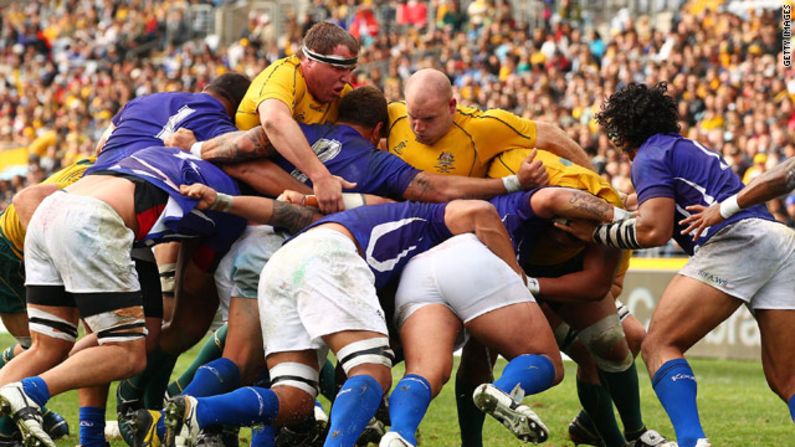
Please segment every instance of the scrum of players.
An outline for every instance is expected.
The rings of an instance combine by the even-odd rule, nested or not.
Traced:
[[[357,41],[338,26],[322,22],[309,29],[300,54],[277,60],[251,81],[233,72],[219,76],[201,93],[159,93],[134,99],[121,109],[97,145],[96,156],[63,169],[41,184],[22,190],[2,216],[2,319],[18,343],[3,352],[0,374],[0,444],[49,447],[68,430],[62,417],[45,407],[50,398],[69,390],[79,389],[81,446],[105,446],[105,407],[110,383],[116,381],[119,432],[134,447],[238,445],[237,428],[253,426],[252,446],[416,446],[418,428],[430,403],[452,376],[454,350],[463,349],[454,382],[462,446],[481,446],[484,417],[493,417],[522,442],[544,443],[550,429],[522,398],[546,391],[563,380],[562,351],[577,362],[577,392],[582,408],[568,427],[572,442],[596,446],[710,446],[699,420],[695,378],[683,353],[743,303],[753,308],[762,333],[764,370],[772,390],[795,412],[795,360],[782,348],[795,329],[795,232],[774,222],[761,203],[771,192],[793,187],[791,167],[775,171],[745,188],[716,153],[678,135],[676,109],[664,86],[629,85],[608,98],[597,118],[615,146],[630,156],[637,205],[627,212],[624,199],[593,170],[586,153],[559,128],[496,109],[484,111],[458,106],[446,75],[430,68],[418,71],[406,82],[404,101],[388,104],[379,89],[349,86],[359,50]],[[632,249],[662,245],[673,236],[693,257],[664,292],[648,333],[618,300]],[[648,428],[642,417],[635,357],[642,351],[656,393],[674,425],[676,443]],[[177,358],[206,334],[219,310],[223,322],[189,369],[175,383],[167,383]],[[755,261],[741,266],[729,259],[740,248]],[[405,375],[393,387],[391,367],[404,361]],[[491,376],[498,354],[508,361],[499,378]],[[317,400],[320,392],[332,402],[329,415]],[[88,335],[77,340],[80,319]]]

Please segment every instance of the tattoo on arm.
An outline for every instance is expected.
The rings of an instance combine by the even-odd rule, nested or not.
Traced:
[[[568,202],[571,208],[583,212],[591,218],[601,221],[610,221],[611,219],[610,213],[612,209],[612,206],[603,200],[590,194],[579,191],[572,191],[572,195]]]
[[[432,197],[437,192],[434,184],[430,181],[425,173],[421,172],[415,176],[407,187],[403,195],[405,199],[420,201],[433,201]],[[427,196],[431,195],[431,197]]]
[[[311,208],[300,206],[278,201],[274,201],[273,206],[273,211],[270,223],[273,226],[287,229],[292,234],[296,233],[313,222],[316,214]]]
[[[260,125],[247,131],[231,132],[214,138],[205,142],[203,148],[203,158],[209,161],[218,162],[232,162],[241,161],[264,157],[270,157],[276,153],[274,148],[270,143],[264,130]]]

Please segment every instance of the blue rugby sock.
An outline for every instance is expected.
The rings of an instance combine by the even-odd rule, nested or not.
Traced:
[[[250,445],[252,447],[271,447],[275,446],[275,429],[270,425],[266,425],[262,426],[259,426],[252,429],[252,437]]]
[[[159,440],[164,440],[165,438],[166,427],[165,424],[165,419],[162,412],[158,411],[160,415],[159,419],[157,420],[156,427],[156,434]],[[154,411],[152,410],[147,410],[150,411]]]
[[[698,439],[706,437],[700,422],[696,401],[697,391],[697,385],[694,373],[685,359],[681,358],[667,361],[660,367],[653,377],[652,384],[657,396],[668,415],[676,432],[677,443],[681,447],[694,447]]]
[[[789,409],[792,420],[795,422],[795,395],[794,395],[792,396],[791,396],[788,402]]]
[[[233,390],[239,386],[240,382],[240,371],[236,364],[230,360],[222,357],[214,360],[198,368],[193,379],[188,386],[184,389],[183,394],[199,397],[213,396]]]
[[[279,406],[278,397],[271,389],[255,387],[244,387],[229,393],[209,397],[197,398],[198,402],[196,413],[199,426],[203,428],[212,425],[248,426],[258,424],[270,424],[277,415]]]
[[[79,441],[81,446],[86,447],[105,447],[106,443],[104,434],[105,422],[105,408],[97,407],[79,407]]]
[[[389,411],[391,423],[390,430],[398,433],[413,445],[417,444],[415,437],[419,425],[427,410],[432,398],[431,387],[429,383],[424,377],[414,374],[408,374],[401,379],[393,390],[389,399]]]
[[[21,382],[23,390],[27,396],[31,398],[40,407],[45,405],[50,398],[50,394],[46,383],[38,376],[24,378]]]
[[[371,375],[359,375],[348,378],[338,393],[331,411],[329,433],[323,447],[346,447],[354,445],[369,421],[373,417],[381,402],[383,393],[381,386]]]
[[[494,382],[494,386],[506,393],[511,393],[518,383],[526,395],[532,395],[543,391],[549,388],[553,385],[555,373],[554,366],[549,358],[543,355],[527,354],[516,357],[507,364],[500,378]]]

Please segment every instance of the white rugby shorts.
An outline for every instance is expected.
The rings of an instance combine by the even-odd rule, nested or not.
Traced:
[[[782,224],[762,219],[752,218],[739,221],[726,227],[710,238],[706,244],[699,248],[678,274],[700,281],[743,301],[752,309],[795,309],[795,237],[795,231]]]
[[[234,243],[218,265],[214,277],[219,297],[219,311],[223,320],[227,321],[230,299],[232,297],[257,299],[259,279],[263,268],[270,258],[282,245],[287,237],[286,233],[274,231],[273,227],[265,225],[249,225],[242,234]]]
[[[522,278],[490,250],[472,232],[455,236],[427,251],[412,258],[403,271],[396,295],[395,312],[395,322],[398,329],[417,310],[430,304],[443,304],[449,307],[465,324],[474,319],[488,312],[514,304],[536,301],[523,283]]]
[[[263,339],[266,356],[278,352],[327,349],[321,337],[334,333],[345,331],[369,331],[388,335],[385,318],[376,294],[374,275],[349,238],[338,231],[318,227],[301,234],[277,251],[263,269],[259,284],[258,303]]]
[[[26,285],[39,286],[63,286],[67,292],[79,294],[127,292],[140,291],[140,285],[131,253],[134,235],[113,208],[105,202],[95,198],[58,191],[45,198],[38,207],[29,224],[25,241],[25,255]]]

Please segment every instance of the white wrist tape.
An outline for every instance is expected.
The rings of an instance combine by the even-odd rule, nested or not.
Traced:
[[[202,147],[204,142],[197,142],[192,145],[190,149],[190,153],[198,157],[198,158],[202,158]]]
[[[357,193],[343,193],[342,196],[343,201],[346,210],[348,210],[362,206],[367,205],[363,194]]]
[[[522,190],[522,186],[519,180],[518,175],[512,175],[506,176],[501,178],[502,181],[507,193],[517,192]]]
[[[632,216],[631,212],[625,210],[621,208],[613,206],[613,211],[614,215],[612,221],[615,222],[630,218]]]
[[[534,297],[538,297],[540,293],[540,285],[538,279],[531,277],[527,277],[526,280],[527,280],[527,284],[526,285],[528,289]]]
[[[233,200],[232,196],[227,194],[221,193],[217,193],[216,200],[207,208],[214,211],[227,212],[232,208]]]
[[[719,209],[720,215],[725,219],[729,218],[741,210],[741,208],[737,201],[737,194],[734,194],[721,202]]]

